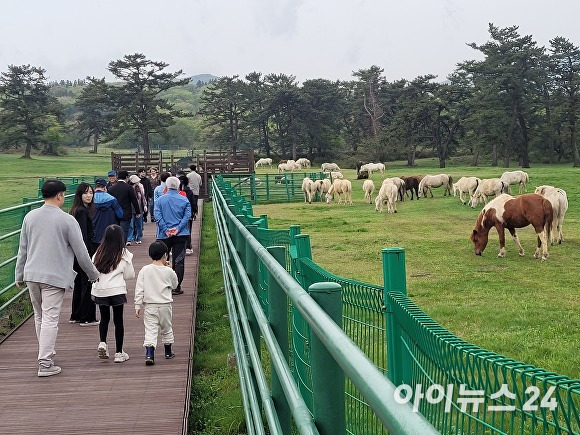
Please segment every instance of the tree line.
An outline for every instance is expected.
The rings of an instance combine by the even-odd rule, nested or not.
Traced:
[[[109,63],[108,69],[119,81],[111,84],[93,77],[83,81],[82,90],[74,101],[73,128],[97,149],[100,143],[113,141],[128,132],[134,133],[139,148],[149,155],[152,136],[167,136],[169,128],[181,119],[196,122],[198,139],[204,147],[232,150],[253,149],[260,155],[278,158],[295,158],[305,156],[310,159],[350,161],[358,160],[377,161],[406,160],[411,167],[419,156],[436,156],[443,168],[451,156],[462,156],[475,165],[485,161],[495,165],[509,166],[515,161],[523,167],[529,167],[531,161],[573,161],[575,167],[580,165],[576,136],[580,75],[580,49],[562,36],[551,39],[548,47],[540,47],[530,35],[520,35],[517,26],[499,28],[490,23],[488,42],[467,44],[484,59],[461,61],[443,83],[430,73],[411,80],[386,81],[383,69],[376,65],[353,72],[353,80],[334,81],[318,78],[299,83],[293,75],[253,72],[243,76],[222,77],[202,88],[198,112],[178,110],[180,98],[195,98],[188,94],[169,100],[168,94],[187,85],[189,79],[179,79],[183,72],[167,73],[167,63],[152,61],[137,53]],[[67,115],[49,90],[42,68],[27,66],[11,66],[0,78],[0,148],[24,146],[26,155],[39,146],[48,153],[57,146],[65,128]]]

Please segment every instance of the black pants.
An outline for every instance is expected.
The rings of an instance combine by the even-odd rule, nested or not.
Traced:
[[[113,321],[115,328],[116,354],[123,351],[124,330],[123,313],[124,305],[118,305],[112,306],[113,316]],[[100,341],[106,343],[107,341],[108,328],[111,312],[109,305],[99,305],[99,309],[101,317],[99,327]]]
[[[198,212],[198,203],[199,195],[195,195],[194,193],[193,197],[194,201],[193,200],[192,217],[196,217],[196,216]]]
[[[191,218],[188,222],[189,229],[190,231],[190,235],[187,236],[186,250],[187,249],[192,249],[192,241],[191,237],[193,220]]]
[[[187,241],[188,236],[184,235],[185,236],[175,236],[163,239],[158,239],[161,241],[168,247],[168,249],[172,254],[172,269],[176,272],[178,279],[178,285],[177,289],[181,289],[181,284],[183,280],[184,274],[184,265],[185,253]]]
[[[70,320],[84,323],[96,321],[96,308],[95,304],[91,298],[91,290],[92,286],[86,274],[75,260],[73,268],[78,274],[75,278],[72,299],[72,308]]]

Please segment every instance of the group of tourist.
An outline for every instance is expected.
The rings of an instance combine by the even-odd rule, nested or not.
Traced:
[[[23,221],[15,273],[16,285],[21,288],[26,284],[32,301],[38,344],[38,377],[45,377],[61,373],[61,368],[54,364],[55,346],[60,312],[66,289],[73,289],[72,306],[70,322],[86,326],[98,325],[100,340],[97,350],[98,358],[109,359],[109,351],[107,343],[108,326],[112,315],[115,328],[115,362],[122,363],[130,358],[123,348],[124,333],[123,308],[127,301],[127,288],[126,281],[135,277],[131,252],[126,248],[133,243],[142,244],[143,223],[147,221],[147,214],[157,226],[156,239],[148,248],[152,263],[142,268],[138,275],[135,291],[135,315],[139,317],[143,314],[145,333],[146,365],[154,365],[154,353],[159,333],[165,348],[165,358],[173,358],[172,297],[183,293],[182,286],[185,256],[192,253],[191,238],[192,221],[196,219],[201,178],[192,164],[190,174],[178,173],[176,177],[167,172],[159,174],[156,168],[151,168],[148,176],[143,168],[131,176],[124,170],[108,172],[108,180],[97,179],[94,186],[83,182],[77,187],[69,216],[63,209],[66,187],[60,180],[48,180],[42,185],[43,206],[28,213]],[[101,319],[97,320],[96,305]]]

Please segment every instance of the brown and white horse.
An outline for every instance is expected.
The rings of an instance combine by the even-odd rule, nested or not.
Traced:
[[[550,239],[553,216],[552,204],[548,200],[537,194],[526,194],[516,197],[506,194],[501,194],[487,204],[478,215],[471,237],[476,255],[481,255],[487,245],[490,228],[495,227],[499,235],[500,249],[498,257],[504,257],[506,253],[505,242],[505,228],[509,231],[518,249],[520,257],[524,255],[524,250],[517,236],[515,229],[532,225],[537,235],[537,246],[534,257],[539,259],[541,247],[541,257],[544,261],[548,256],[548,244]]]

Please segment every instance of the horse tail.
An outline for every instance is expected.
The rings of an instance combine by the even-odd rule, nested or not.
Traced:
[[[503,181],[501,182],[502,184],[501,193],[509,193],[509,184],[507,182]]]
[[[475,193],[475,189],[476,191],[479,185],[479,180],[476,176],[476,185],[474,191]]]
[[[545,199],[543,200],[544,222],[544,229],[548,246],[551,242],[551,237],[552,227],[554,215],[552,206],[549,200]]]
[[[448,176],[448,188],[451,188],[453,181],[453,179],[451,175],[449,173]]]

